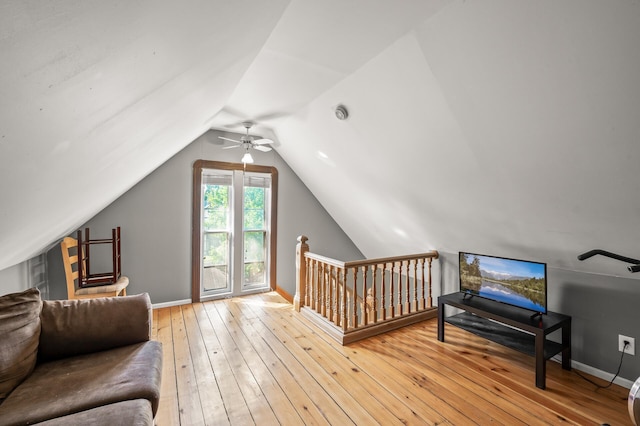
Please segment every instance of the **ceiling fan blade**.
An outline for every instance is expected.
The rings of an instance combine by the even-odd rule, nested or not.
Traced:
[[[253,147],[255,149],[263,152],[267,152],[272,150],[272,148],[265,146],[259,145],[257,145]]]
[[[234,145],[232,146],[228,146],[221,148],[224,149],[231,149],[240,147],[240,145]]]
[[[258,140],[254,140],[253,143],[259,145],[272,144],[275,142],[269,139],[256,139]]]
[[[218,136],[218,138],[228,141],[233,142],[238,144],[242,144],[242,142],[237,140],[232,139],[220,136]]]

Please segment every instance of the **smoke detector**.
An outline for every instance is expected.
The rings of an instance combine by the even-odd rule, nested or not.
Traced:
[[[346,120],[348,117],[348,111],[345,106],[341,105],[338,105],[335,110],[335,114],[338,119],[341,120]]]

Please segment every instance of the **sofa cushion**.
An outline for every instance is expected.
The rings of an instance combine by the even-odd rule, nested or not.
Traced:
[[[7,294],[0,298],[0,402],[10,394],[14,388],[26,378],[33,370],[36,363],[38,346],[40,334],[40,321],[39,317],[42,304],[39,291],[34,288],[18,293]]]
[[[97,426],[153,426],[153,416],[150,401],[143,399],[137,399],[107,405],[69,415],[38,423],[41,426],[84,426],[88,425]]]
[[[149,340],[151,332],[152,307],[148,293],[143,293],[139,295],[76,300],[43,301],[41,317],[42,327],[38,357],[40,361],[45,361],[110,349],[115,347],[124,346]]]
[[[139,399],[150,400],[153,414],[157,411],[159,399],[162,364],[162,345],[154,340],[105,351],[86,354],[38,364],[34,371],[0,406],[0,425],[29,424],[67,415],[126,400]]]

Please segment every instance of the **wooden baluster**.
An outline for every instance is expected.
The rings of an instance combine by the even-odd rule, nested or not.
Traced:
[[[386,312],[385,287],[386,271],[387,263],[383,263],[382,265],[381,288],[381,294],[380,298],[381,308],[381,317],[383,321],[386,320],[387,316]]]
[[[341,278],[342,288],[342,293],[341,295],[342,299],[341,306],[341,323],[343,331],[346,331],[348,328],[348,319],[347,321],[348,315],[347,302],[346,272],[344,268],[340,268],[339,273]]]
[[[339,282],[340,284],[339,278],[339,274],[340,268],[336,267],[335,270],[334,284],[335,286],[335,294],[334,307],[335,323],[338,327],[341,323],[341,303],[342,297]]]
[[[427,298],[428,303],[428,307],[432,307],[432,283],[431,274],[432,258],[429,258],[428,261],[428,300]]]
[[[305,258],[306,275],[305,278],[306,285],[306,289],[304,297],[303,302],[305,306],[312,306],[312,302],[313,298],[312,295],[313,290],[313,286],[311,278],[312,275],[310,274],[312,266],[312,260],[308,258]],[[295,298],[294,301],[295,303]]]
[[[319,295],[319,287],[318,268],[319,268],[317,260],[314,260],[313,263],[312,275],[312,279],[314,291],[314,296],[313,309],[317,311],[318,307]]]
[[[323,314],[325,318],[330,319],[330,300],[331,296],[330,281],[330,277],[328,273],[329,266],[323,263],[323,277],[324,295],[323,302],[324,300]]]
[[[421,258],[421,292],[420,309],[425,309],[426,305],[425,294],[425,271],[424,273],[425,265],[425,258]]]
[[[398,305],[398,313],[397,311],[398,316],[402,316],[404,311],[403,309],[402,288],[402,273],[404,261],[400,261],[399,263],[398,278],[398,293],[397,297]]]
[[[363,288],[362,305],[362,309],[363,325],[367,325],[369,320],[369,315],[368,310],[366,304],[366,298],[368,294],[367,281],[367,273],[368,269],[367,265],[362,267],[363,281]]]
[[[339,325],[339,313],[337,309],[338,300],[339,294],[339,290],[337,284],[337,269],[334,265],[331,268],[331,274],[332,296],[332,321],[337,325]]]
[[[405,308],[404,313],[407,314],[411,311],[411,293],[409,289],[409,265],[410,261],[407,260],[407,264],[404,268],[405,279],[404,280],[404,293],[405,291],[403,303]]]
[[[313,278],[315,290],[314,294],[315,298],[314,309],[318,313],[320,309],[320,299],[321,295],[320,290],[321,292],[320,283],[320,274],[319,276],[320,265],[318,261],[314,259],[314,276]]]
[[[395,267],[395,262],[391,262],[390,277],[390,292],[389,290],[390,299],[389,303],[390,309],[390,318],[394,318],[395,316],[394,293],[394,289]]]
[[[331,272],[332,298],[332,322],[337,325],[339,325],[339,313],[338,309],[339,293],[339,288],[337,284],[337,267],[333,266],[331,268]]]
[[[307,273],[308,273],[308,283],[310,287],[308,290],[310,298],[309,306],[315,310],[316,294],[316,286],[314,276],[315,260],[310,259],[309,265]]]
[[[306,265],[307,267],[307,278],[306,276],[307,287],[306,292],[308,297],[307,304],[309,307],[313,308],[314,298],[313,293],[314,291],[312,270],[313,266],[313,259],[307,259]]]
[[[331,321],[333,321],[333,301],[334,295],[333,297],[332,276],[332,272],[333,266],[328,264],[325,270],[327,287],[328,297],[326,298],[327,308],[327,318]]]
[[[326,305],[327,303],[326,311],[327,315],[325,316],[331,321],[333,321],[333,306],[332,302],[333,298],[333,290],[332,275],[333,267],[334,266],[330,265],[325,268],[326,279],[327,285],[327,290]]]
[[[329,287],[327,271],[329,266],[326,263],[322,262],[322,272],[323,294],[322,300],[323,306],[322,310],[324,318],[329,318],[328,314],[329,308],[328,300],[330,296],[329,291],[330,285]]]
[[[319,274],[318,276],[319,265],[317,260],[313,260],[313,268],[312,272],[313,274],[312,278],[314,290],[314,309],[317,310],[318,308],[318,303],[320,295],[319,292]]]
[[[358,327],[357,301],[357,268],[353,267],[353,289],[352,293],[353,305],[352,318],[353,316],[352,326],[354,329]]]
[[[318,303],[316,312],[324,316],[324,296],[323,273],[323,264],[320,262],[318,262],[317,267],[318,290],[319,294],[318,295]]]
[[[413,287],[414,285],[413,291],[414,291],[412,304],[413,302],[414,311],[418,310],[419,308],[418,295],[418,259],[414,259],[414,272]]]
[[[323,292],[322,303],[323,301],[322,313],[325,318],[328,318],[328,310],[329,286],[327,280],[327,265],[324,263],[322,263],[322,274]]]
[[[405,267],[406,278],[405,282],[406,292],[406,313],[410,313],[411,311],[411,304],[410,299],[411,295],[410,290],[410,260],[407,260],[406,269]]]
[[[330,270],[331,266],[325,264],[324,269],[325,296],[325,317],[331,321],[331,300],[332,296],[331,285],[331,279]]]
[[[372,311],[372,323],[376,323],[378,319],[377,300],[377,293],[376,289],[377,285],[377,275],[378,265],[373,265],[372,287],[371,298],[371,304],[370,308]]]
[[[352,327],[353,327],[352,318],[352,313],[350,310],[352,307],[351,301],[352,293],[346,291],[347,305],[347,310],[346,314],[348,319],[347,328]],[[348,274],[345,270],[345,284],[346,282],[346,277]]]
[[[336,295],[336,324],[341,326],[342,322],[341,320],[342,318],[343,307],[342,300],[343,296],[342,295],[344,291],[344,286],[341,285],[341,268],[336,268],[336,286],[337,290]]]

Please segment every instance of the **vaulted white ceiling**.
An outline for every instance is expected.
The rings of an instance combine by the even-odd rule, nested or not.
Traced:
[[[276,139],[276,149],[367,257],[428,250],[471,251],[543,261],[555,267],[629,276],[621,263],[601,258],[578,263],[576,256],[595,247],[640,258],[640,171],[640,4],[637,0],[495,1],[464,0],[240,1],[66,1],[50,2],[4,1],[0,12],[0,270],[35,255],[62,236],[77,228],[207,129],[241,130],[240,121],[253,118],[258,124],[256,131]],[[338,103],[350,109],[350,119],[339,122],[332,113]]]

